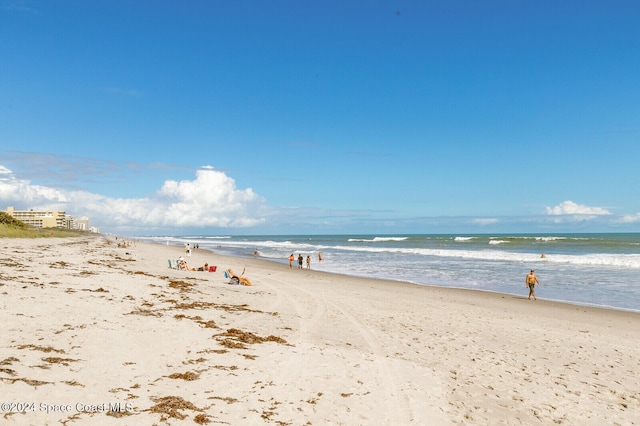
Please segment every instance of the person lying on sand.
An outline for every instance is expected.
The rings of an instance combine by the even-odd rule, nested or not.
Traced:
[[[236,276],[233,271],[230,268],[226,271],[229,276],[232,283],[233,282],[238,283],[247,286],[252,286],[251,282],[248,278],[244,277],[243,276],[245,272],[244,268],[243,271],[241,275],[240,276]]]
[[[178,269],[182,270],[193,271],[195,270],[195,268],[191,268],[184,259],[185,258],[180,258],[177,263],[178,267]]]

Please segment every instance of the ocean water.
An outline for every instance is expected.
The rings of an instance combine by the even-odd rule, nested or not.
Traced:
[[[407,281],[420,284],[481,290],[527,296],[529,291],[525,286],[525,276],[533,268],[542,285],[535,290],[538,298],[582,305],[599,306],[640,312],[640,233],[616,234],[488,235],[355,235],[239,236],[175,236],[148,237],[144,239],[176,245],[183,245],[188,242],[221,254],[251,257],[256,249],[260,258],[280,262],[287,268],[289,254],[311,256],[311,269],[357,276]],[[318,262],[318,252],[322,253],[324,261]]]

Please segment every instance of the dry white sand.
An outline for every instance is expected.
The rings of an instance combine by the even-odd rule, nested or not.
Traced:
[[[184,254],[178,247],[138,243],[135,247],[119,248],[101,237],[69,239],[0,240],[0,293],[2,308],[2,331],[0,345],[0,423],[24,425],[152,424],[403,425],[489,424],[522,425],[625,425],[640,424],[640,314],[529,300],[523,284],[522,297],[481,292],[436,288],[293,269],[273,262],[225,257],[198,250],[188,260],[192,265],[217,264],[217,273],[169,270],[167,260]],[[230,267],[239,272],[245,267],[254,287],[228,285],[221,270]]]

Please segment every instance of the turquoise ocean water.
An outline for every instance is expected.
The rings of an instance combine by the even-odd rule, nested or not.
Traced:
[[[421,284],[472,289],[526,296],[525,275],[533,268],[542,285],[535,291],[539,298],[583,305],[592,305],[640,312],[640,233],[614,234],[483,235],[372,235],[222,236],[161,236],[144,238],[156,242],[183,245],[188,242],[221,254],[252,257],[255,249],[260,257],[287,265],[289,254],[311,255],[312,269],[358,276],[399,280]],[[324,262],[318,263],[318,252],[322,252]]]

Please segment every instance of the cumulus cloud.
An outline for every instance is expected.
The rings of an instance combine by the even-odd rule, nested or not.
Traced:
[[[37,185],[33,185],[28,181],[16,178],[12,171],[3,166],[0,166],[0,199],[8,201],[13,200],[19,200],[26,204],[37,204],[49,202],[60,203],[68,202],[68,198],[64,192],[49,187]]]
[[[0,199],[8,205],[15,204],[24,208],[64,210],[77,216],[85,215],[90,217],[92,224],[106,228],[147,226],[148,227],[244,227],[253,226],[263,222],[260,212],[264,208],[265,200],[250,188],[238,190],[234,180],[224,173],[207,166],[196,171],[195,179],[178,181],[167,180],[154,196],[138,198],[112,198],[84,191],[67,191],[33,184],[29,181],[19,179],[6,167],[0,166]]]
[[[565,201],[554,207],[546,207],[546,211],[548,215],[560,216],[565,215],[576,215],[595,216],[609,215],[613,214],[606,209],[599,207],[589,207],[584,205],[580,205],[572,201],[568,200],[569,201]]]

